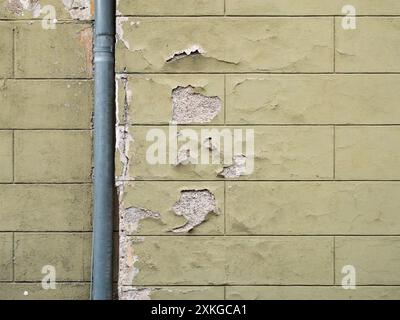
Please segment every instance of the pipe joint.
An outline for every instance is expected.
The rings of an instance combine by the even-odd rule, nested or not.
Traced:
[[[96,35],[95,41],[94,52],[97,53],[107,53],[114,54],[114,49],[115,37],[113,36],[102,34],[98,34],[100,35]]]

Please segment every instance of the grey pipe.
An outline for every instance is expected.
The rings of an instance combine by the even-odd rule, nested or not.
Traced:
[[[95,77],[94,136],[94,198],[93,231],[92,274],[92,282],[91,299],[96,300],[112,300],[112,285],[113,273],[112,269],[113,241],[114,182],[115,112],[115,76],[114,72],[115,62],[114,50],[115,42],[115,0],[95,0],[95,34],[94,55]]]

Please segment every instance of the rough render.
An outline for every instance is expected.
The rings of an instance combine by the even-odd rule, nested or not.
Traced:
[[[173,233],[183,233],[191,231],[195,227],[199,225],[204,222],[208,214],[212,213],[217,214],[217,207],[215,198],[213,194],[208,190],[185,190],[181,192],[179,201],[175,203],[172,208],[176,215],[185,217],[187,221],[186,224],[180,227],[173,229]]]
[[[208,97],[198,93],[194,92],[194,88],[190,86],[186,87],[177,87],[172,91],[173,113],[172,120],[179,124],[200,123],[207,123],[213,120],[221,110],[221,99],[218,97]]]

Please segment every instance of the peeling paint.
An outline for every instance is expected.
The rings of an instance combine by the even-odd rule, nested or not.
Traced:
[[[118,283],[120,299],[124,299],[129,297],[133,294],[128,294],[122,290],[122,285],[128,283],[132,283],[134,278],[140,271],[133,265],[138,261],[138,257],[134,255],[132,244],[133,240],[127,236],[127,232],[134,232],[138,227],[139,221],[147,217],[156,217],[158,214],[144,209],[132,208],[125,209],[123,198],[124,198],[125,187],[129,184],[129,180],[134,180],[129,175],[129,170],[130,158],[128,157],[130,144],[134,139],[129,132],[129,105],[132,99],[132,93],[128,88],[128,79],[126,75],[117,75],[116,80],[116,149],[119,154],[122,167],[121,175],[116,177],[116,182],[118,198],[120,229],[119,234],[119,276]],[[123,124],[119,118],[120,112],[120,106],[118,98],[119,88],[121,82],[124,90],[123,115]],[[141,238],[136,238],[136,242],[144,240]]]
[[[172,90],[172,101],[173,113],[172,120],[179,124],[202,123],[207,123],[213,120],[219,113],[222,107],[222,102],[220,98],[215,96],[213,97],[209,97],[194,91],[195,88],[191,86],[183,87],[178,86],[178,87]]]
[[[140,288],[124,286],[120,291],[119,298],[121,300],[151,300],[151,294],[153,290],[154,289],[148,288]]]
[[[183,216],[188,221],[182,226],[171,230],[175,233],[185,233],[191,231],[195,227],[203,223],[209,213],[219,214],[218,213],[215,197],[209,190],[206,189],[202,190],[185,190],[181,191],[180,199],[174,205],[172,209],[177,216]]]
[[[233,165],[225,167],[222,171],[218,173],[218,177],[219,176],[226,178],[237,178],[243,175],[245,175],[246,171],[246,156],[243,155],[233,156]]]
[[[191,56],[197,55],[201,55],[205,53],[205,51],[201,46],[197,45],[194,45],[190,47],[181,51],[178,51],[168,58],[167,58],[166,62],[169,63],[185,58]]]
[[[136,238],[127,237],[125,233],[122,232],[119,243],[119,294],[121,295],[122,288],[123,284],[129,283],[133,283],[134,279],[139,272],[139,269],[135,267],[135,263],[139,261],[139,257],[134,254],[133,244],[134,242],[138,243],[143,241],[145,239],[142,237],[134,237]]]
[[[134,179],[129,176],[129,163],[130,165],[129,150],[130,144],[133,140],[133,138],[129,132],[129,106],[131,102],[132,98],[132,92],[128,88],[128,79],[126,75],[120,75],[119,78],[122,81],[125,94],[124,99],[124,103],[123,124],[121,124],[119,117],[119,108],[120,108],[118,100],[116,106],[116,149],[120,155],[120,160],[123,166],[121,176],[116,179],[124,181]],[[116,97],[118,97],[118,80],[117,78],[116,85],[116,91],[117,89]]]
[[[161,217],[160,213],[152,211],[147,209],[134,207],[131,207],[121,211],[122,213],[120,219],[120,226],[127,234],[131,234],[137,231],[141,220],[151,218],[156,219],[160,219]]]
[[[69,13],[71,17],[72,18],[78,20],[87,20],[91,19],[92,14],[92,10],[93,4],[91,0],[62,0],[63,3],[65,8]]]
[[[116,20],[116,34],[117,40],[121,41],[128,50],[130,50],[130,45],[128,41],[124,39],[124,36],[123,23],[129,20],[127,17],[117,17]]]
[[[39,0],[6,0],[5,5],[6,8],[11,12],[19,16],[23,16],[25,11],[32,12],[32,17],[36,18],[40,16],[41,8],[41,4],[40,6]]]

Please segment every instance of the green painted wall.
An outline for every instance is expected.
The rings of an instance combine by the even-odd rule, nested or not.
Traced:
[[[0,299],[89,299],[91,243],[91,158],[92,74],[92,27],[90,1],[80,1],[81,13],[71,7],[67,1],[51,0],[32,1],[0,0],[0,204]],[[45,266],[55,267],[56,288],[44,290],[41,283],[47,272]],[[42,21],[53,9],[57,20],[54,29],[46,29],[49,21]]]
[[[398,108],[400,79],[400,3],[396,0],[325,0],[299,1],[277,0],[207,0],[201,1],[119,0],[117,7],[116,81],[117,85],[117,126],[116,171],[119,200],[116,221],[115,292],[122,299],[400,299],[400,190],[399,167],[400,113]],[[34,0],[0,0],[0,299],[88,299],[90,286],[92,162],[91,122],[93,98],[92,67],[92,1]],[[170,134],[169,122],[178,119],[178,133],[188,129],[200,136],[204,129],[254,130],[254,171],[246,175],[239,154],[230,166],[218,161],[212,164],[188,164],[191,155],[180,153],[173,163],[151,165],[148,160],[149,133]],[[342,26],[342,7],[350,3],[357,11],[356,30],[345,30]],[[342,289],[342,267],[352,265],[356,272],[356,290]],[[45,266],[54,266],[56,273],[56,289],[45,290],[41,283],[46,274]],[[225,147],[203,139],[198,141],[199,149],[221,154]],[[49,28],[48,14],[55,14],[55,28]]]
[[[399,86],[400,18],[386,15],[400,15],[399,1],[331,1],[234,0],[206,1],[135,1],[119,0],[117,30],[118,137],[117,162],[120,214],[119,297],[123,299],[363,299],[400,298],[400,246],[399,153],[397,145],[400,140]],[[167,138],[172,131],[168,124],[178,118],[178,133],[191,128],[199,136],[203,129],[254,129],[254,172],[244,175],[239,161],[224,169],[223,162],[190,164],[186,154],[178,154],[178,164],[151,164],[148,160],[148,151],[156,130]],[[352,4],[357,11],[356,30],[345,30],[342,26],[342,7]],[[342,267],[352,265],[356,272],[356,290],[342,288]],[[222,152],[223,146],[212,145],[213,152]],[[200,151],[211,146],[199,140]],[[205,190],[212,194],[213,200],[201,193]]]

